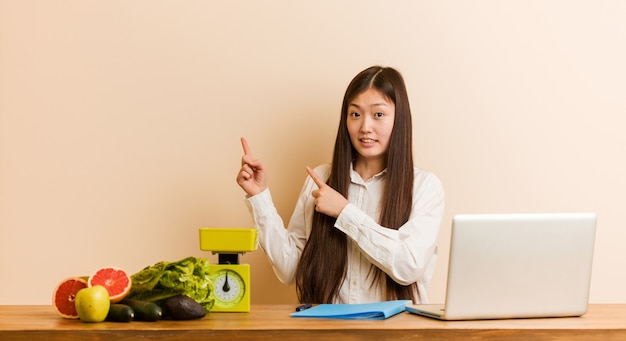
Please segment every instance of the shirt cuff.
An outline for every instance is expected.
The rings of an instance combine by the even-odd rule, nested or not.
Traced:
[[[263,191],[253,196],[245,198],[247,204],[253,211],[256,217],[268,217],[276,212],[276,208],[274,207],[269,187]]]
[[[346,205],[337,218],[335,225],[336,229],[337,228],[353,239],[357,240],[359,233],[359,226],[362,225],[360,210],[350,203]]]

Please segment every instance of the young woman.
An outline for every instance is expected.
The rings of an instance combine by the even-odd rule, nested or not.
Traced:
[[[253,157],[247,141],[242,138],[243,151],[242,164],[236,181],[247,194],[247,202],[259,231],[259,245],[267,255],[279,279],[286,284],[295,282],[299,300],[303,303],[363,303],[399,299],[410,299],[417,303],[427,303],[426,291],[432,277],[437,255],[436,243],[444,209],[444,192],[438,178],[432,173],[417,168],[413,165],[411,112],[404,81],[400,73],[391,68],[374,66],[359,73],[350,83],[344,96],[332,164],[319,166],[314,170],[307,167],[308,175],[286,230],[274,206],[267,183],[264,165]]]

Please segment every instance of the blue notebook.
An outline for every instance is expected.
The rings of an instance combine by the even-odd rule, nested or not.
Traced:
[[[413,302],[409,300],[396,300],[383,302],[356,304],[321,304],[308,309],[290,314],[294,317],[325,318],[346,319],[383,320],[406,310],[406,305]]]

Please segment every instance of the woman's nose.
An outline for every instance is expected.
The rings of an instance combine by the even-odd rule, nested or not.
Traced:
[[[361,122],[361,126],[360,128],[361,132],[366,133],[371,132],[371,118],[366,115],[362,121]]]

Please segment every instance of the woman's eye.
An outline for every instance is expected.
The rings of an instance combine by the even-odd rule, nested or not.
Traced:
[[[356,112],[351,112],[349,116],[354,117],[360,117],[360,114]]]
[[[373,115],[377,118],[380,118],[384,116],[384,113],[380,112],[378,112]]]

